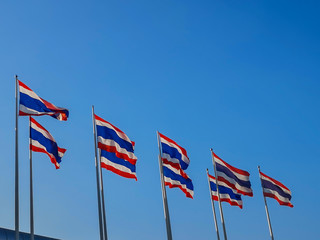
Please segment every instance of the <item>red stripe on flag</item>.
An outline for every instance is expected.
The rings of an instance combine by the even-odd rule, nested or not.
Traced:
[[[164,184],[170,188],[177,188],[175,187],[179,188],[185,193],[186,197],[188,197],[192,199],[193,199],[193,196],[185,189],[183,189],[181,185],[172,184],[168,182],[164,182],[166,183]]]
[[[122,153],[118,152],[115,146],[111,146],[103,144],[99,142],[98,143],[98,148],[99,148],[108,152],[116,153],[114,154],[119,158],[126,160],[132,164],[135,165],[137,161],[137,159],[133,159],[129,158],[127,154]]]
[[[169,161],[165,158],[162,158],[163,163],[166,164],[170,165],[171,166],[179,171],[181,176],[186,179],[189,179],[188,175],[182,170],[180,164],[178,163],[174,163]]]
[[[238,192],[237,193],[248,196],[251,196],[252,198],[253,194],[252,192],[245,192],[240,190],[233,184],[228,181],[222,177],[219,176],[218,178],[219,179],[217,180],[225,183],[234,190]]]
[[[40,128],[46,132],[48,132],[44,127],[37,122],[34,118],[30,117],[31,122],[36,125],[36,126]]]
[[[284,188],[289,191],[290,191],[287,187],[280,182],[268,176],[260,171],[260,174],[265,177],[269,179],[275,183],[275,184],[280,186]]]
[[[176,142],[160,133],[159,131],[158,134],[159,134],[161,138],[163,138],[169,142],[174,144],[182,151],[183,155],[184,155],[188,158],[186,150],[182,147],[176,143]]]
[[[30,146],[30,150],[35,151],[33,152],[38,152],[47,154],[49,157],[52,163],[55,165],[56,169],[59,169],[60,168],[59,165],[54,157],[51,156],[48,152],[41,148],[31,145]]]
[[[265,197],[273,198],[281,205],[288,206],[292,208],[294,206],[290,203],[292,202],[284,202],[279,199],[276,195],[269,193],[263,193]]]
[[[137,182],[137,178],[136,175],[124,172],[117,169],[113,167],[102,162],[101,163],[101,167],[111,171],[114,173],[126,178],[131,178],[136,180]]]
[[[246,176],[250,176],[249,172],[236,168],[230,165],[224,161],[219,157],[212,151],[213,154],[215,158],[217,158],[224,163],[227,167],[233,171]]]
[[[20,86],[28,90],[32,91],[30,88],[19,80],[18,79],[19,86]]]
[[[229,204],[233,206],[237,206],[241,209],[244,207],[236,202],[231,201],[231,200],[226,198],[222,198],[220,197],[221,202],[228,202]],[[214,201],[218,201],[218,197],[216,196],[212,196],[212,198]]]

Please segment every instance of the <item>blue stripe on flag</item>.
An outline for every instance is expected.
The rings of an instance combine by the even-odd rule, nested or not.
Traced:
[[[52,141],[44,136],[43,135],[43,134],[39,132],[32,128],[30,130],[30,136],[32,140],[38,141],[41,145],[45,147],[47,152],[53,155],[58,163],[62,162],[61,161],[61,157],[58,154],[58,148],[57,143]]]
[[[105,139],[109,139],[114,141],[118,143],[120,147],[125,149],[129,152],[134,152],[133,146],[131,142],[128,142],[119,137],[115,131],[107,127],[103,126],[101,126],[97,125],[97,135]]]
[[[52,117],[57,118],[57,113],[59,116],[59,112],[61,112],[65,113],[67,118],[69,117],[69,111],[66,109],[53,110],[46,107],[46,105],[41,101],[37,99],[35,99],[28,95],[24,93],[20,92],[19,98],[20,100],[20,104],[32,110],[36,111],[40,113],[55,113],[55,115],[51,115]]]
[[[242,200],[240,194],[235,194],[232,189],[224,186],[219,186],[219,193],[222,194],[228,194],[232,200],[233,199],[238,200]],[[217,191],[216,184],[210,180],[210,184],[211,190],[215,192]]]
[[[20,92],[20,104],[23,105],[28,108],[39,112],[52,112],[52,110],[48,109],[43,102],[42,102],[37,99],[35,99],[24,93]]]
[[[188,168],[188,164],[186,163],[182,160],[182,156],[181,154],[176,148],[168,146],[168,145],[162,142],[161,141],[162,151],[162,152],[170,155],[172,157],[170,158],[174,158],[178,160],[179,160],[180,165],[183,170],[186,170]],[[170,160],[169,158],[168,160]]]
[[[130,172],[136,172],[136,166],[125,160],[117,157],[114,152],[108,152],[104,150],[101,150],[101,156],[102,156],[112,162],[116,164],[122,165],[126,167],[132,171]]]
[[[251,184],[250,181],[245,181],[240,179],[236,176],[233,173],[230,169],[224,166],[219,164],[220,163],[216,163],[216,167],[218,174],[219,177],[219,172],[221,172],[228,176],[230,178],[234,179],[239,185],[247,188],[251,188]]]
[[[178,181],[183,185],[186,185],[186,189],[187,188],[193,191],[193,186],[192,182],[190,178],[186,179],[180,175],[175,173],[165,166],[163,166],[163,172],[164,176],[165,176],[173,180]]]
[[[285,192],[278,186],[267,180],[263,179],[261,179],[262,181],[262,187],[266,189],[269,189],[275,191],[281,196],[285,198],[288,198],[290,201],[292,196],[289,194]]]

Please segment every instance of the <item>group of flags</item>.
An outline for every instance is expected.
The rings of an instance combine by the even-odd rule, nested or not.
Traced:
[[[18,81],[19,87],[19,116],[30,116],[30,140],[31,140],[30,149],[35,152],[41,152],[47,154],[54,165],[58,169],[60,166],[61,159],[67,149],[59,148],[55,140],[49,132],[33,118],[31,116],[37,116],[48,115],[62,121],[66,121],[69,115],[69,111],[67,109],[58,107],[41,98],[34,92],[30,88],[20,81]]]
[[[216,186],[216,182],[218,182],[219,189],[221,188],[220,195],[223,191],[224,195],[223,199],[231,205],[235,205],[241,208],[243,207],[241,196],[242,195],[253,197],[253,192],[251,187],[251,183],[249,179],[250,174],[246,171],[236,168],[224,161],[219,157],[211,150],[216,170],[216,177],[212,176],[208,174],[210,180],[211,188],[214,189],[211,197],[215,200],[217,199]],[[270,177],[263,173],[259,169],[260,177],[262,183],[262,187],[264,196],[276,199],[279,203],[281,205],[292,207],[294,206],[290,203],[291,198],[291,192],[288,188],[278,181]]]
[[[54,164],[56,169],[59,169],[62,158],[66,151],[66,149],[59,147],[53,136],[51,135],[49,131],[33,118],[32,116],[40,116],[47,115],[62,121],[67,121],[70,112],[65,108],[57,107],[53,104],[41,98],[25,84],[18,80],[16,75],[16,143],[15,150],[16,154],[15,167],[15,239],[19,240],[19,180],[18,157],[18,116],[29,116],[29,147],[30,155],[29,153],[30,161],[30,234],[31,240],[34,240],[34,231],[33,208],[33,192],[32,159],[32,152],[39,152],[48,155],[52,164]],[[17,97],[17,96],[19,96],[19,102]]]
[[[231,205],[243,208],[243,202],[241,196],[243,195],[252,197],[253,193],[249,177],[250,175],[248,172],[234,167],[229,164],[216,155],[211,148],[213,164],[214,165],[215,177],[209,174],[208,169],[207,170],[207,174],[211,199],[216,231],[218,240],[220,239],[217,224],[214,201],[219,201],[220,216],[224,232],[224,239],[227,240],[227,236],[221,202],[227,202]],[[268,197],[276,199],[279,203],[281,205],[293,207],[292,203],[290,202],[291,198],[291,191],[280,182],[268,176],[260,171],[260,167],[258,167],[265,204],[266,211],[270,234],[272,240],[274,239],[266,200],[265,198]]]
[[[27,86],[17,79],[19,94],[19,116],[30,116],[30,151],[46,153],[49,157],[51,162],[55,165],[56,169],[60,168],[61,160],[67,149],[60,148],[51,134],[31,116],[37,116],[48,115],[61,121],[66,121],[69,116],[69,111],[64,108],[58,107],[41,98]],[[100,155],[99,166],[123,177],[137,180],[136,168],[137,158],[134,153],[135,143],[121,130],[107,121],[93,113],[94,123],[96,134],[97,147],[100,151]],[[213,201],[226,202],[233,206],[243,207],[242,195],[253,197],[253,193],[249,178],[250,174],[246,171],[233,167],[219,157],[211,150],[213,163],[214,163],[215,176],[211,175],[207,172],[211,197]],[[190,160],[185,149],[179,145],[174,141],[161,133],[157,132],[158,138],[160,165],[163,182],[164,185],[170,188],[179,188],[189,198],[193,198],[194,194],[194,189],[192,181],[186,172],[190,164]],[[280,182],[270,177],[263,173],[259,170],[260,178],[264,197],[274,198],[281,205],[292,207],[290,190]]]
[[[243,206],[243,203],[241,197],[242,196],[228,186],[227,184],[223,182],[219,182],[219,191],[220,201],[223,202],[227,202],[231,205],[240,207],[242,210]],[[209,174],[208,175],[208,176],[210,184],[211,196],[214,201],[219,201],[218,196],[216,181],[216,178],[213,176]]]

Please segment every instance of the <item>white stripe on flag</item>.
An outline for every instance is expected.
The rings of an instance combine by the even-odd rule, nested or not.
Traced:
[[[172,185],[176,185],[180,186],[186,191],[193,197],[194,193],[194,192],[186,187],[186,184],[182,184],[180,181],[174,180],[168,177],[164,176],[164,179],[165,183],[170,183]]]
[[[41,101],[40,97],[34,92],[27,89],[20,85],[19,86],[19,90],[20,92],[25,94],[35,99],[37,99]]]
[[[38,141],[31,139],[31,145],[44,150],[45,152],[51,156],[50,158],[56,159],[54,155],[50,153],[45,149],[47,148],[38,142]],[[58,166],[60,166],[58,162],[57,163],[57,159],[55,164]],[[62,153],[62,155],[61,158],[63,155]]]
[[[249,176],[244,175],[236,172],[234,171],[230,168],[223,162],[218,158],[217,159],[214,155],[214,158],[215,162],[225,167],[231,171],[234,175],[238,177],[238,179],[245,181],[249,181]],[[219,176],[219,173],[218,174]]]
[[[166,144],[173,148],[177,149],[178,151],[181,155],[181,157],[182,161],[183,161],[187,164],[189,165],[190,161],[187,156],[183,154],[180,148],[181,147],[177,145],[168,141],[160,136],[160,140],[161,142]]]
[[[131,171],[130,169],[122,165],[118,164],[115,163],[102,156],[101,157],[101,162],[118,170],[125,173],[131,174],[135,176],[136,176],[136,173]]]
[[[291,195],[291,191],[281,186],[273,181],[272,179],[264,177],[263,175],[260,175],[262,180],[265,180],[270,182],[280,188],[286,193],[290,195]]]
[[[119,144],[115,141],[110,139],[104,139],[103,137],[99,136],[98,137],[98,142],[99,142],[105,145],[109,146],[116,147],[117,151],[120,153],[126,154],[129,158],[133,159],[137,159],[137,158],[134,154],[134,153],[128,151],[124,148],[121,148]]]
[[[218,176],[223,178],[228,182],[234,185],[237,189],[242,191],[245,192],[249,193],[253,191],[251,190],[253,189],[245,187],[240,185],[232,178],[228,177],[225,173],[218,171],[217,170],[217,174]],[[219,185],[221,185],[222,181],[218,181]],[[231,188],[233,187],[229,186],[227,187]],[[234,188],[233,190],[235,190]]]
[[[40,133],[46,138],[54,142],[56,142],[55,140],[49,132],[44,130],[41,128],[40,128],[35,124],[31,122],[31,128],[32,128],[36,131]]]
[[[172,158],[169,154],[165,153],[162,153],[162,157],[165,159],[166,159],[171,162],[174,163],[175,163],[179,164],[180,167],[180,162],[178,159],[174,158]]]
[[[265,193],[269,193],[275,195],[279,200],[283,202],[288,202],[289,204],[290,200],[289,199],[282,196],[276,191],[274,191],[270,189],[263,188],[263,192]]]
[[[124,140],[130,143],[131,143],[131,141],[128,136],[124,133],[117,130],[110,124],[99,120],[95,119],[96,123],[96,125],[109,128],[110,129],[114,130],[119,137]]]

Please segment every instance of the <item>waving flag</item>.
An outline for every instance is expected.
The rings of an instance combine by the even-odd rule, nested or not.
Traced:
[[[66,149],[60,148],[50,133],[42,126],[36,121],[32,118],[30,118],[31,123],[30,126],[30,138],[31,140],[30,149],[35,152],[40,152],[44,153],[48,155],[52,163],[55,165],[56,169],[60,168],[61,159],[66,151]]]
[[[288,188],[278,181],[266,175],[260,171],[259,170],[263,191],[263,193],[265,197],[273,198],[278,201],[279,204],[282,205],[286,206],[293,207],[292,203],[290,202],[292,195],[291,197],[291,192]]]
[[[66,121],[69,115],[69,111],[67,109],[63,108],[57,107],[54,105],[41,98],[27,86],[19,80],[20,103],[19,112],[20,117],[21,116],[34,116],[49,115],[59,120]]]
[[[162,151],[162,158],[163,172],[165,185],[171,188],[175,188],[176,187],[181,189],[185,193],[187,197],[192,198],[194,193],[193,189],[193,185],[191,180],[184,170],[188,168],[190,161],[187,155],[187,151],[176,143],[176,142],[160,133],[158,132]]]
[[[220,158],[212,151],[213,156],[216,163],[217,174],[218,180],[219,182],[223,182],[238,193],[243,195],[252,196],[253,196],[253,193],[251,188],[251,184],[249,178],[250,174],[246,171],[236,168],[230,165],[224,161]]]
[[[184,170],[188,168],[190,161],[187,155],[187,153],[185,149],[180,146],[174,141],[160,133],[157,134],[159,134],[162,150],[162,157],[163,161],[165,164],[169,164],[173,166],[178,169],[180,168]]]
[[[176,169],[176,168],[169,164],[164,164],[163,162],[163,169],[164,179],[165,185],[171,188],[179,187],[177,188],[179,188],[185,193],[186,197],[193,198],[194,193],[193,188],[194,190],[193,185],[191,179],[184,173],[183,177],[180,173],[180,170]]]
[[[128,178],[132,178],[137,180],[136,173],[136,166],[137,158],[134,154],[134,149],[135,143],[129,139],[127,135],[121,130],[105,120],[96,115],[95,114],[95,119],[97,131],[98,142],[98,146],[101,150],[101,166],[106,169],[111,171],[121,176]]]
[[[241,200],[241,195],[234,192],[235,191],[228,186],[228,185],[223,182],[219,182],[219,188],[220,198],[221,202],[227,202],[231,205],[240,207],[242,210],[243,206],[242,199]],[[211,195],[213,200],[218,201],[218,196],[215,177],[214,177],[209,174],[208,175],[210,181],[211,193]]]

